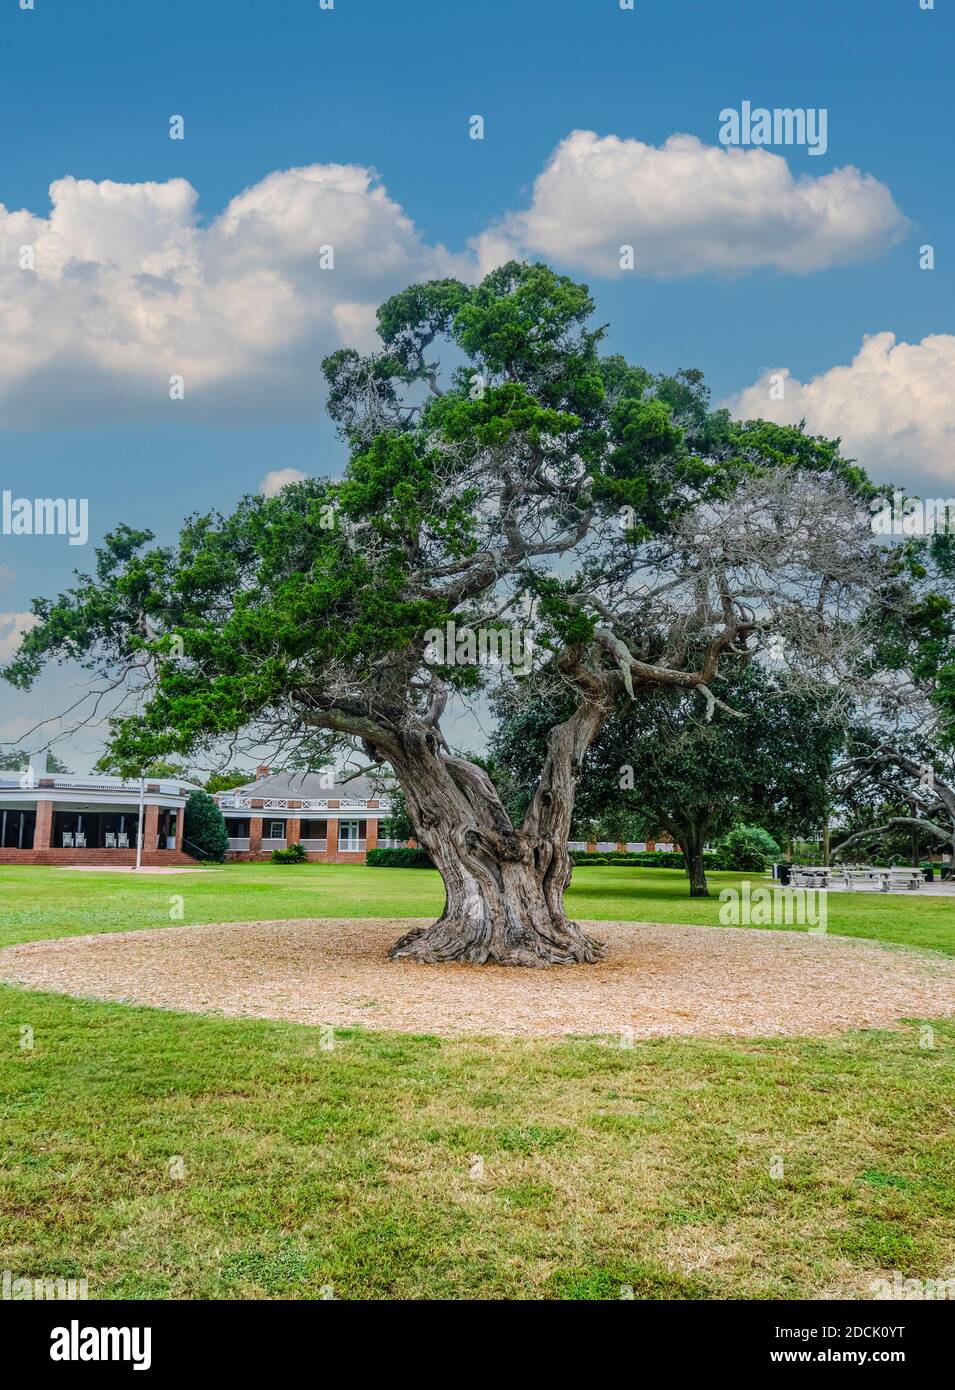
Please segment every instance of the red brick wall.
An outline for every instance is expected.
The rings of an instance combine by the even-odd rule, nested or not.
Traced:
[[[144,806],[143,837],[143,854],[155,852],[158,847],[159,805],[153,804]]]
[[[307,858],[309,862],[320,863],[363,864],[366,860],[365,852],[340,853],[336,851],[331,853],[307,852]],[[269,854],[242,852],[228,852],[227,857],[227,862],[252,862],[265,863],[269,862]]]
[[[0,864],[41,864],[65,866],[100,865],[122,866],[135,865],[136,859],[135,849],[124,850],[102,849],[74,849],[62,847],[30,850],[0,849]],[[144,849],[141,863],[152,867],[162,865],[195,865],[196,861],[183,852],[172,850],[148,850]]]
[[[38,800],[36,806],[36,817],[33,846],[34,851],[51,847],[52,837],[54,802],[47,800]],[[21,854],[26,851],[16,851]]]

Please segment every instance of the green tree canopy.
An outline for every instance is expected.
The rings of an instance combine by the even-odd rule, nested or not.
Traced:
[[[617,705],[659,687],[698,695],[712,709],[719,672],[778,638],[792,666],[848,677],[844,638],[865,642],[865,615],[880,610],[884,565],[868,527],[866,477],[831,441],[763,421],[737,422],[710,407],[703,380],[692,370],[661,378],[602,350],[588,288],[541,266],[510,262],[471,287],[449,279],[412,286],[381,306],[378,353],[336,352],[325,363],[330,409],[350,452],[342,480],[309,479],[272,497],[244,497],[230,514],[193,516],[174,545],[156,545],[151,533],[120,526],[97,549],[96,569],[58,597],[34,602],[37,620],[4,675],[26,689],[49,659],[78,662],[129,694],[112,717],[109,755],[134,771],[159,758],[213,755],[222,747],[281,745],[306,766],[323,766],[336,743],[357,744],[372,764],[389,764],[403,789],[414,832],[443,874],[448,901],[440,922],[403,936],[392,953],[424,961],[455,959],[537,965],[595,960],[604,949],[565,916],[562,896],[571,871],[566,847],[577,783],[588,746]],[[440,727],[449,691],[474,692],[494,670],[444,638],[449,624],[511,647],[519,646],[527,677],[570,698],[552,729],[532,800],[515,824],[485,767],[449,751]],[[441,342],[454,365],[446,372],[434,354]]]

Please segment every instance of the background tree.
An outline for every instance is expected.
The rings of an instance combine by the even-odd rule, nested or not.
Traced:
[[[608,720],[589,751],[577,795],[577,815],[600,817],[612,812],[632,815],[643,825],[667,830],[683,851],[691,897],[708,895],[703,855],[705,845],[748,818],[773,828],[808,819],[817,821],[826,802],[828,776],[842,737],[840,717],[831,710],[831,693],[788,686],[752,663],[731,668],[720,682],[721,702],[709,720],[691,694],[648,693]],[[503,719],[493,741],[495,755],[529,786],[533,783],[548,720],[539,709],[524,708]]]
[[[329,408],[351,451],[342,482],[307,481],[270,498],[245,498],[231,515],[193,517],[174,547],[153,546],[151,534],[119,527],[98,550],[96,572],[56,599],[35,601],[35,625],[4,675],[27,688],[47,659],[74,660],[95,670],[118,701],[111,728],[111,755],[134,767],[171,754],[187,757],[245,736],[252,747],[281,742],[311,767],[325,764],[330,741],[360,747],[371,765],[389,765],[402,788],[415,834],[443,875],[447,903],[439,922],[403,935],[391,953],[423,962],[453,960],[529,965],[596,961],[605,948],[566,916],[563,898],[571,871],[567,845],[577,785],[588,748],[615,708],[659,686],[692,693],[716,708],[719,672],[775,635],[786,640],[787,659],[849,683],[855,670],[845,643],[867,643],[863,616],[882,602],[883,565],[861,506],[868,485],[832,442],[764,422],[732,423],[725,411],[711,411],[698,373],[662,379],[599,350],[604,330],[588,326],[593,307],[587,288],[542,267],[508,263],[473,288],[450,280],[415,285],[383,304],[377,317],[383,351],[366,357],[345,349],[328,358]],[[515,824],[485,768],[448,750],[440,722],[450,691],[476,692],[489,672],[453,643],[441,653],[434,642],[448,625],[518,639],[543,690],[572,696],[551,729],[535,792],[521,821]],[[449,346],[457,368],[445,374],[431,352],[439,338]]]
[[[849,821],[850,833],[841,839],[834,853],[843,858],[851,847],[871,846],[880,843],[891,853],[893,839],[908,838],[908,856],[916,863],[921,846],[928,843],[938,850],[946,850],[955,864],[955,776],[941,765],[952,756],[933,748],[923,740],[913,740],[915,747],[905,750],[880,742],[845,760],[837,769],[843,780],[843,800],[857,812]],[[860,829],[853,829],[853,821],[863,823]]]
[[[0,763],[6,770],[17,771],[25,771],[30,765],[31,754],[23,750],[17,749],[13,749],[8,753],[0,753]],[[60,758],[51,751],[46,750],[46,765],[49,772],[64,775],[71,775],[71,769],[62,762]]]
[[[923,851],[948,850],[955,862],[955,511],[949,506],[930,518],[918,498],[902,504],[904,540],[893,535],[887,567],[905,600],[880,606],[871,656],[871,672],[882,671],[847,744],[846,758],[834,771],[834,794],[841,809],[838,853],[877,853],[917,863]],[[872,510],[899,510],[897,491],[885,488],[886,497],[871,499]]]
[[[220,791],[228,790],[245,785],[255,780],[255,771],[250,769],[228,768],[212,773],[204,783],[204,788],[210,795]]]

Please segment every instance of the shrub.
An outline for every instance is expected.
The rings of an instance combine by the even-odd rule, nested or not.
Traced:
[[[764,827],[757,825],[743,826],[757,843],[761,845],[766,855],[771,859],[780,857],[781,847],[773,837]]]
[[[759,872],[767,870],[770,854],[766,847],[766,840],[775,845],[762,829],[739,824],[733,827],[717,844],[717,854],[723,868],[740,872]]]
[[[228,846],[228,832],[222,813],[215,801],[204,791],[192,790],[187,798],[184,811],[183,838],[184,850],[196,859],[223,862]]]
[[[377,848],[369,850],[366,855],[366,862],[369,866],[391,868],[421,868],[434,869],[435,867],[427,851],[419,847],[399,847],[395,848]]]
[[[272,850],[271,862],[288,864],[307,862],[307,851],[301,843],[293,842],[284,848]]]

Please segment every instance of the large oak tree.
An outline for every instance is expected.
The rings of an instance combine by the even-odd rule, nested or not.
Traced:
[[[4,675],[26,688],[49,659],[81,662],[124,699],[112,719],[109,758],[133,769],[159,757],[209,751],[220,766],[241,738],[294,750],[299,765],[320,763],[336,740],[360,746],[372,764],[389,765],[405,793],[408,814],[445,880],[447,903],[439,922],[401,937],[391,955],[426,962],[454,960],[529,965],[596,961],[605,948],[566,916],[567,847],[575,790],[588,748],[614,709],[656,687],[698,692],[702,709],[718,705],[720,669],[771,640],[784,644],[788,659],[851,680],[864,617],[882,602],[882,567],[863,514],[865,475],[841,458],[836,443],[763,422],[733,423],[725,411],[711,411],[698,372],[661,378],[602,351],[588,290],[540,265],[509,263],[472,287],[450,280],[414,285],[379,309],[380,353],[337,352],[325,362],[330,410],[348,444],[349,461],[341,481],[305,481],[272,498],[245,497],[230,514],[192,517],[172,547],[123,526],[103,541],[94,571],[56,599],[35,601],[36,625]],[[490,671],[434,644],[447,624],[532,638],[532,679],[562,694],[530,805],[516,824],[483,767],[449,750],[440,727],[449,691],[476,692]]]

